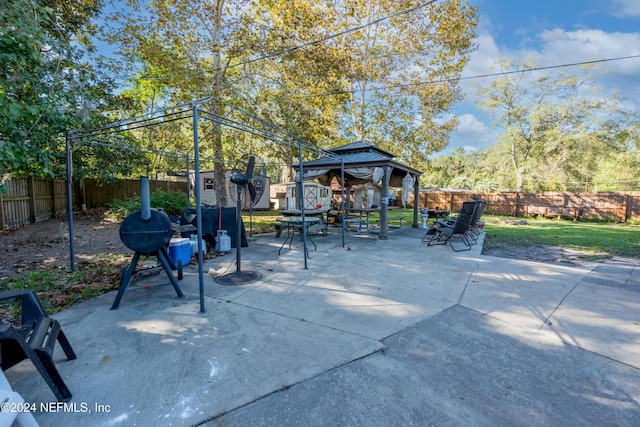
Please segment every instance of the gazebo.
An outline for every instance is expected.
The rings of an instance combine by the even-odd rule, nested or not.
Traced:
[[[419,178],[422,172],[394,160],[396,156],[367,142],[358,141],[326,151],[327,155],[311,161],[305,162],[300,165],[293,165],[296,172],[296,181],[300,182],[300,171],[302,167],[304,180],[311,180],[316,179],[324,185],[329,185],[334,178],[342,185],[343,189],[355,185],[369,183],[376,185],[381,182],[381,194],[380,219],[381,223],[379,239],[386,240],[388,236],[388,201],[389,187],[403,187],[403,198],[413,189],[414,195],[413,218],[412,227],[418,228]]]

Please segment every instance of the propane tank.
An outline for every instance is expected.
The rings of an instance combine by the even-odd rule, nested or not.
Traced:
[[[227,234],[227,230],[218,230],[217,232],[216,243],[216,251],[219,252],[223,252],[230,251],[231,247],[231,242],[230,238]]]
[[[198,249],[198,238],[197,234],[193,233],[190,237],[191,255],[192,257],[196,255],[197,255]],[[206,243],[205,241],[201,239],[203,255],[207,253],[206,247]]]

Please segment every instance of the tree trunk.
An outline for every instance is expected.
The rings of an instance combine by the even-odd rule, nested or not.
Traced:
[[[224,206],[228,206],[228,196],[226,178],[225,158],[223,149],[222,130],[222,126],[216,126],[213,130],[214,176],[214,186],[216,194],[216,204]],[[221,53],[220,48],[222,29],[222,17],[224,0],[217,0],[216,10],[215,11],[214,43],[213,57],[215,73],[213,85],[213,94],[215,98],[222,99],[223,91],[223,86],[222,81],[224,73],[221,67]],[[214,109],[213,113],[219,116],[223,116],[223,106],[216,102],[213,102]]]
[[[521,167],[515,170],[516,180],[516,191],[519,192],[524,192],[524,183],[525,181],[524,172]]]

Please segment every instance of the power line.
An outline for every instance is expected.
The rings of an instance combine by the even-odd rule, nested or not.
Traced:
[[[313,41],[289,48],[282,51],[256,58],[240,62],[240,63],[228,66],[227,68],[231,68],[246,64],[260,61],[265,59],[269,59],[274,57],[283,55],[288,53],[324,42],[365,28],[382,22],[401,15],[410,13],[419,9],[427,6],[435,2],[437,0],[431,0],[429,1],[411,8],[406,9],[390,15],[368,22],[362,25],[345,30],[328,36],[324,38]]]
[[[410,83],[399,84],[382,86],[360,90],[350,90],[327,92],[323,94],[311,95],[309,97],[331,96],[356,92],[372,92],[393,89],[398,89],[407,87],[456,82],[463,80],[474,80],[491,77],[497,77],[506,75],[555,69],[602,63],[624,60],[640,58],[640,54],[621,57],[599,59],[573,63],[544,66],[504,71],[471,76],[459,77]]]
[[[359,26],[350,28],[337,33],[332,34],[326,37],[291,47],[284,50],[239,62],[235,64],[214,68],[207,72],[215,72],[229,69],[273,58],[308,47],[316,45],[365,28],[389,20],[398,16],[410,13],[435,3],[438,0],[431,0],[411,8],[405,9],[390,15],[371,21]],[[140,81],[165,80],[183,78],[205,73],[205,71],[200,71],[181,75],[161,77],[155,77],[139,78]]]

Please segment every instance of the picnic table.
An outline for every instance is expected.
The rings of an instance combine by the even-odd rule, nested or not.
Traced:
[[[349,215],[342,220],[346,225],[350,222],[354,222],[359,224],[358,231],[360,231],[363,221],[367,231],[374,233],[380,232],[378,230],[374,230],[370,229],[370,219],[371,213],[380,211],[379,207],[374,208],[351,208],[346,211]],[[399,216],[391,216],[387,218],[387,221],[399,221],[399,225],[393,225],[395,226],[387,225],[391,228],[397,228],[401,227],[405,216],[401,215]],[[389,207],[386,209],[390,210],[397,209],[397,207]],[[351,213],[359,214],[350,217]]]
[[[315,222],[307,227],[307,232],[321,232],[325,235],[327,235],[328,229],[326,222],[324,221],[323,214],[328,212],[329,210],[330,209],[326,208],[321,209],[305,209],[305,217],[315,217],[319,218],[318,223]],[[303,211],[295,209],[296,210],[282,210],[278,212],[287,217],[293,216],[294,217],[300,217]],[[276,237],[280,237],[284,227],[284,222],[276,220],[277,221],[274,225],[276,229]]]
[[[278,251],[278,255],[280,255],[282,249],[289,241],[289,247],[290,249],[295,235],[296,230],[300,230],[300,233],[308,232],[308,227],[320,222],[321,218],[313,216],[309,217],[295,216],[286,216],[275,219],[280,223],[287,228],[287,236],[285,240]],[[307,238],[313,244],[314,250],[318,249],[311,238],[307,233]]]

